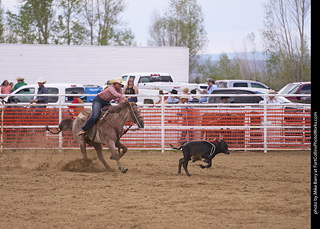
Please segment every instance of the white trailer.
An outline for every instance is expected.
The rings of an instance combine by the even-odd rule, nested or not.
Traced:
[[[15,79],[20,76],[24,78],[26,83],[34,83],[37,78],[42,77],[46,79],[48,83],[67,83],[90,84],[103,85],[109,80],[122,75],[127,72],[167,72],[171,74],[177,82],[189,82],[189,52],[188,48],[180,47],[138,47],[116,46],[75,46],[53,45],[36,45],[14,44],[0,44],[0,65],[2,81],[6,79],[15,83]]]

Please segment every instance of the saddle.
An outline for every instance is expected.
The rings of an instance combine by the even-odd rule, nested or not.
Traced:
[[[106,107],[102,108],[98,119],[94,125],[89,129],[91,129],[87,136],[86,136],[87,138],[91,137],[91,142],[90,140],[89,146],[92,146],[97,136],[98,128],[98,127],[109,113],[108,109],[109,108]],[[78,116],[78,117],[81,121],[85,123],[91,116],[92,114],[92,110],[90,109],[84,109]],[[98,136],[98,142],[100,142],[100,136]],[[119,132],[118,130],[114,128],[117,132]]]

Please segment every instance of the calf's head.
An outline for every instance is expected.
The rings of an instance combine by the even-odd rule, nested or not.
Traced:
[[[228,149],[228,145],[227,142],[224,141],[226,140],[220,139],[219,140],[215,140],[216,150],[217,155],[219,153],[231,154],[230,153]]]

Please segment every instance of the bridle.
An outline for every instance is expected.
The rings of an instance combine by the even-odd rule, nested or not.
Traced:
[[[128,102],[129,103],[132,114],[135,119],[137,124],[140,130],[142,127],[139,121],[138,120],[138,119],[131,104],[132,103]]]

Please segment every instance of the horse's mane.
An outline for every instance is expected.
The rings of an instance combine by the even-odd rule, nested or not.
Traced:
[[[127,107],[129,107],[129,106],[128,102],[123,101],[116,106],[112,106],[109,108],[108,109],[110,113],[118,113],[122,110]]]

